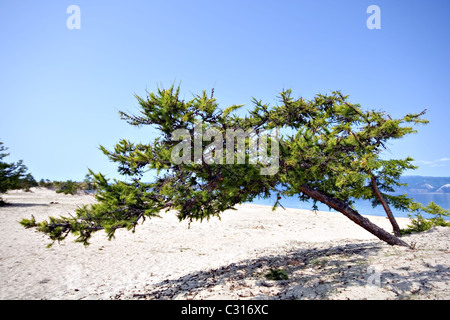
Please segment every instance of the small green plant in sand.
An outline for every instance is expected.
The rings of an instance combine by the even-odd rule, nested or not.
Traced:
[[[321,268],[325,267],[328,263],[327,259],[325,258],[317,258],[310,261],[310,262],[313,266],[317,267],[321,267]]]
[[[281,268],[279,269],[275,269],[271,268],[268,273],[265,274],[265,277],[269,280],[286,280],[289,278],[288,274],[285,270]]]
[[[450,222],[446,221],[444,217],[450,217],[450,213],[449,210],[445,210],[439,206],[432,202],[426,207],[419,203],[415,202],[410,204],[410,212],[412,213],[407,215],[411,220],[411,222],[406,229],[402,229],[401,231],[403,235],[408,234],[415,232],[422,232],[430,229],[436,226],[450,226]],[[423,217],[422,213],[426,213],[431,215],[434,217],[427,219]]]

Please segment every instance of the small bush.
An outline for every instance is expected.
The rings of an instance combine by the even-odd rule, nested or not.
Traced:
[[[410,206],[410,210],[412,214],[408,214],[408,216],[411,220],[411,224],[408,225],[406,229],[401,230],[402,235],[409,234],[416,232],[422,232],[430,229],[436,226],[450,226],[450,222],[448,222],[443,218],[450,216],[449,210],[445,210],[433,202],[432,202],[426,207],[419,203],[414,202]],[[433,217],[428,219],[423,217],[422,212],[427,213],[433,215]]]
[[[53,182],[52,182],[48,179],[41,179],[38,184],[39,186],[40,187],[49,189],[53,189],[54,187]]]
[[[281,269],[275,269],[271,268],[267,274],[264,276],[269,280],[287,280],[288,278],[288,274],[285,270]]]
[[[59,189],[56,190],[57,193],[61,193],[74,195],[77,193],[78,189],[78,185],[74,182],[70,180],[67,180],[69,181],[59,183]]]

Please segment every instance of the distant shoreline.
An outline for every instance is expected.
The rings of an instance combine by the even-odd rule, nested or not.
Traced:
[[[408,197],[412,198],[416,201],[421,203],[427,206],[431,200],[446,210],[450,210],[450,194],[442,193],[418,193],[416,194],[408,194]],[[387,215],[381,205],[375,208],[372,207],[370,201],[364,200],[357,200],[355,204],[357,212],[364,216],[384,217]],[[308,202],[301,202],[295,197],[287,197],[280,200],[281,205],[285,208],[314,211],[312,208],[312,201]],[[245,203],[262,205],[272,207],[276,200],[272,198],[264,198],[256,199],[252,202],[247,202]],[[394,208],[391,208],[395,217],[398,218],[405,218],[409,219],[408,214],[410,212],[405,212],[399,211]],[[319,210],[317,211],[330,212],[338,212],[321,203],[317,203]],[[436,196],[445,199],[427,199],[423,201],[425,199],[417,199],[422,196],[429,197],[434,197]],[[424,218],[429,218],[434,217],[431,215],[423,214]],[[444,217],[445,220],[450,220],[450,217]],[[446,200],[445,203],[438,200]]]
[[[450,193],[442,192],[417,192],[413,193],[405,193],[412,196],[415,195],[427,194],[434,195],[449,195],[450,197]],[[396,195],[399,194],[404,194],[402,193],[395,193]]]

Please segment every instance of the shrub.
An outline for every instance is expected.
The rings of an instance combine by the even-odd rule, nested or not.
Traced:
[[[450,222],[447,221],[443,218],[450,216],[449,210],[445,210],[433,202],[432,202],[426,207],[419,203],[415,202],[410,205],[410,210],[412,214],[408,214],[408,216],[411,220],[411,224],[408,225],[406,229],[402,229],[401,231],[403,235],[408,234],[415,232],[422,232],[430,229],[436,226],[450,226]],[[427,219],[423,217],[422,213],[427,213],[432,215],[434,217]]]
[[[264,276],[269,280],[287,280],[288,278],[288,273],[283,269],[275,269],[271,268],[267,274]]]
[[[39,186],[40,187],[49,189],[53,189],[54,187],[53,182],[48,179],[41,179],[38,184]]]
[[[70,180],[65,181],[67,182],[60,182],[59,185],[59,189],[56,190],[57,193],[61,193],[74,195],[77,193],[78,189],[78,185],[74,182]]]

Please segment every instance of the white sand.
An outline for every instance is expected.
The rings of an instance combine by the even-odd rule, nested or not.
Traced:
[[[216,218],[200,223],[179,222],[173,213],[164,214],[162,219],[151,219],[138,226],[135,233],[119,230],[115,240],[108,241],[102,231],[95,234],[89,247],[85,248],[70,237],[64,242],[47,249],[48,239],[42,234],[23,228],[18,222],[23,218],[30,218],[32,213],[39,222],[49,216],[68,215],[78,206],[95,202],[94,197],[86,195],[74,196],[58,194],[51,190],[33,189],[34,192],[12,191],[2,197],[12,205],[0,208],[0,299],[263,299],[448,299],[450,291],[450,228],[437,228],[425,233],[404,237],[408,243],[416,242],[416,250],[386,245],[339,213],[319,212],[292,209],[271,211],[271,207],[255,205],[241,205],[236,211],[223,212],[221,222]],[[271,269],[283,268],[289,276],[288,280],[267,280],[264,275]],[[370,216],[371,221],[388,230],[392,230],[387,218]],[[410,219],[398,218],[398,222],[403,228]]]

